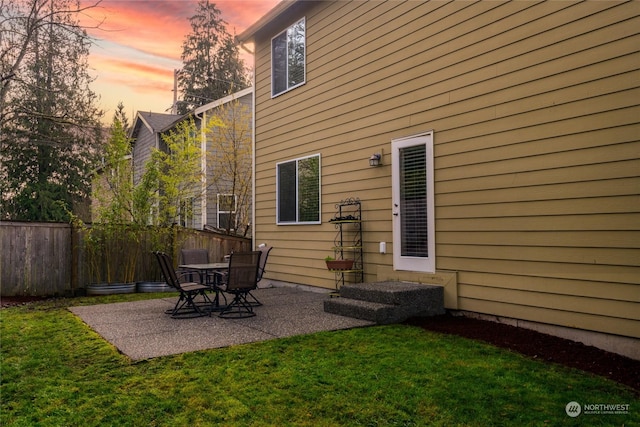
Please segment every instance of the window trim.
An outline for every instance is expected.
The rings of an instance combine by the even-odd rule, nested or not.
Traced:
[[[271,98],[275,98],[284,94],[296,88],[306,84],[306,70],[307,48],[307,41],[306,34],[307,36],[306,17],[302,17],[271,38],[270,49],[271,71]],[[303,78],[302,82],[290,87],[287,82],[287,88],[277,93],[274,92],[275,86],[274,82],[275,78],[274,68],[273,41],[301,21],[303,21],[305,30],[304,39],[304,47],[303,70]],[[288,53],[287,55],[287,79],[288,81]]]
[[[217,228],[224,229],[224,227],[221,227],[220,218],[220,214],[224,214],[233,215],[235,223],[235,216],[237,213],[237,195],[229,193],[217,193],[216,198],[216,210]],[[229,196],[233,197],[234,201],[233,206],[234,209],[232,211],[220,210],[220,201],[221,197],[229,197]],[[230,230],[235,230],[235,228],[231,228]]]
[[[276,163],[276,225],[314,225],[322,223],[322,173],[321,154],[317,153],[292,159]],[[317,157],[318,159],[318,221],[299,221],[299,197],[297,185],[298,183],[298,163],[302,160]],[[280,221],[280,189],[279,166],[283,164],[296,162],[296,221]]]

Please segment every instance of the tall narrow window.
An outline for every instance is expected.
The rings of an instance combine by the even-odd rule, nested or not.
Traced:
[[[272,39],[272,96],[278,95],[293,88],[305,83],[305,70],[306,42],[305,19],[303,18]]]
[[[277,164],[277,224],[315,224],[320,223],[320,154],[297,159]]]

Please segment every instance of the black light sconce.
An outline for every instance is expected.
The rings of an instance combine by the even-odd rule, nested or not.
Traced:
[[[381,165],[382,164],[381,160],[382,158],[382,154],[380,153],[374,153],[369,159],[369,165],[372,167],[376,167]]]

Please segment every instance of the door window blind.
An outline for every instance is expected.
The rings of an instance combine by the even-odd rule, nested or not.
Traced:
[[[401,250],[402,256],[423,257],[429,257],[428,240],[427,203],[426,148],[424,144],[404,148],[400,150],[400,183],[401,223],[402,243]]]

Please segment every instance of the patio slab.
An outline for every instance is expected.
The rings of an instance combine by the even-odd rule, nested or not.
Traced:
[[[104,304],[89,306],[69,307],[70,311],[79,317],[90,327],[124,354],[135,361],[188,352],[223,347],[323,331],[347,329],[375,325],[371,322],[324,312],[323,301],[331,297],[326,292],[313,292],[291,287],[274,287],[254,291],[255,296],[264,304],[254,309],[258,316],[245,319],[222,319],[216,316],[188,319],[173,319],[164,311],[172,308],[177,300],[175,296],[144,301]]]

